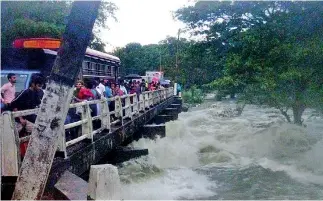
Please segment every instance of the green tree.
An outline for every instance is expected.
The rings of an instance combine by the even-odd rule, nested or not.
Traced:
[[[218,57],[216,53],[218,48],[214,48],[212,44],[189,41],[183,38],[177,39],[178,38],[168,36],[157,44],[141,45],[137,43],[128,43],[125,47],[117,49],[114,53],[116,55],[121,59],[122,67],[124,74],[134,73],[143,74],[149,70],[157,70],[161,69],[165,74],[165,76],[176,82],[184,83],[189,86],[205,84],[212,81],[220,72],[220,70],[216,70],[219,66],[217,61]],[[176,69],[176,54],[178,59],[178,66]]]
[[[215,87],[225,94],[231,94],[238,93],[241,100],[251,103],[264,104],[278,108],[290,123],[291,120],[287,113],[290,108],[293,112],[293,123],[302,124],[301,116],[305,108],[322,106],[322,51],[322,32],[323,24],[321,20],[323,16],[323,2],[198,2],[193,6],[182,8],[177,11],[177,18],[186,23],[193,33],[198,35],[205,34],[206,41],[219,43],[219,54],[224,56],[219,62],[223,69],[221,78],[213,81],[209,86]]]
[[[2,31],[1,40],[3,47],[10,47],[12,43],[16,38],[39,37],[46,37],[61,38],[63,32],[67,21],[66,17],[70,11],[72,1],[55,1],[50,0],[46,1],[1,1],[1,27]],[[102,2],[100,8],[98,17],[95,24],[92,41],[90,46],[98,50],[104,50],[104,43],[99,39],[100,28],[107,28],[107,19],[111,17],[115,19],[114,14],[117,8],[112,2]]]

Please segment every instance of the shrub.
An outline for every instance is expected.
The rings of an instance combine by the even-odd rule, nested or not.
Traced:
[[[198,103],[198,104],[203,102],[204,96],[204,95],[201,89],[198,89],[195,85],[190,88],[190,89],[183,91],[182,96],[184,102],[187,103],[191,103],[189,104],[196,103],[194,104]]]

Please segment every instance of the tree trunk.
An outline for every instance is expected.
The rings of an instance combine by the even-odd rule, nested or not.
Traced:
[[[302,125],[303,122],[301,116],[302,118],[303,111],[304,113],[305,107],[302,105],[297,105],[293,106],[293,112],[294,120],[294,124],[301,125]]]
[[[236,109],[238,113],[237,114],[239,117],[241,115],[246,105],[246,103],[241,103],[243,104],[237,104]]]
[[[287,113],[287,109],[285,112],[284,110],[279,108],[279,109],[282,114],[286,119],[288,122],[289,123],[291,123],[291,120],[288,114]]]
[[[93,27],[98,11],[100,5],[100,1],[74,1],[65,31],[62,44],[58,52],[42,101],[27,149],[16,184],[12,199],[15,200],[40,200],[45,189],[47,180],[58,144],[59,134],[61,135],[71,98],[71,93],[74,82],[79,73],[86,49],[90,41]]]

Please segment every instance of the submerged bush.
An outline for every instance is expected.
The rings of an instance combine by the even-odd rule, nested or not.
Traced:
[[[190,89],[183,91],[182,96],[184,102],[187,103],[202,103],[203,101],[204,95],[201,89],[198,89],[195,85],[190,88]]]

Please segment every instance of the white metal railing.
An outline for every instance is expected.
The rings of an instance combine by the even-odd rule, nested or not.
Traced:
[[[66,156],[66,147],[70,146],[85,139],[90,139],[93,143],[93,136],[105,130],[111,131],[111,126],[118,123],[122,125],[125,119],[132,119],[141,112],[144,112],[151,107],[160,103],[172,96],[173,96],[174,90],[172,87],[159,90],[144,92],[138,96],[135,94],[131,94],[122,96],[118,96],[110,98],[103,98],[99,100],[86,101],[70,104],[70,109],[75,107],[80,114],[80,120],[75,122],[64,125],[64,130],[59,135],[58,150],[64,153],[65,158]],[[19,171],[20,163],[20,144],[29,140],[30,136],[20,137],[16,128],[14,119],[17,117],[29,115],[38,113],[38,108],[35,109],[12,112],[3,112],[1,116],[1,125],[2,123],[1,131],[3,140],[2,153],[2,176],[17,176]],[[81,128],[81,135],[66,142],[66,129],[74,128],[80,126]],[[98,114],[95,116],[91,116],[91,112],[90,105],[94,104],[99,106]],[[94,131],[92,122],[95,120],[101,120],[101,126]],[[108,103],[113,104],[114,102],[114,111],[109,111]],[[115,119],[113,122],[110,115],[113,115]]]

